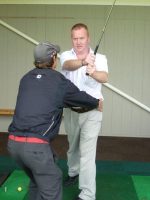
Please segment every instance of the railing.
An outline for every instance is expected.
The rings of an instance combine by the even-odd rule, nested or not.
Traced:
[[[128,95],[115,87],[110,84],[106,83],[102,84],[105,85],[105,86],[113,91],[121,96],[125,98],[131,102],[135,104],[141,108],[148,112],[150,112],[150,108],[147,106],[138,101],[134,98]]]
[[[111,90],[125,98],[131,102],[135,104],[141,108],[148,112],[150,112],[150,108],[147,106],[143,104],[134,98],[123,92],[110,84],[106,83],[104,84],[107,88],[111,89]],[[11,26],[5,22],[1,20],[0,19],[0,24],[10,30],[14,32],[28,41],[29,41],[34,44],[38,44],[38,42],[25,34]]]

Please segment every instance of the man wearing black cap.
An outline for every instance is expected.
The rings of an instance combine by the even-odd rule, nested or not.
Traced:
[[[61,171],[55,163],[54,160],[54,156],[49,142],[58,134],[63,110],[63,107],[72,107],[95,108],[99,106],[99,100],[92,97],[84,92],[79,90],[76,86],[63,76],[62,74],[55,70],[57,63],[57,54],[60,50],[59,47],[48,42],[42,42],[37,45],[34,50],[35,68],[24,75],[20,82],[15,111],[12,122],[9,127],[9,132],[8,149],[11,155],[24,170],[30,178],[29,193],[29,200],[62,200],[62,175]]]

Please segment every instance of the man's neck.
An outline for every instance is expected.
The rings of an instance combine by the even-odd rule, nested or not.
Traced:
[[[86,51],[80,52],[76,52],[76,54],[77,58],[82,60],[83,58],[84,60],[89,53],[90,52],[90,48],[89,47]]]

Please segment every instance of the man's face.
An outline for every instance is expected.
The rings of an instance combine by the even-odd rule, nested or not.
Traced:
[[[72,42],[73,47],[76,53],[82,53],[87,52],[88,48],[89,50],[89,44],[90,40],[87,30],[85,28],[82,28],[78,29],[72,30],[71,34]]]

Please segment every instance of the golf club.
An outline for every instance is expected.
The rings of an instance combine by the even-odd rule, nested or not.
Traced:
[[[114,0],[114,1],[111,7],[109,12],[105,23],[101,33],[100,39],[98,40],[98,44],[96,46],[94,51],[94,55],[96,55],[97,52],[101,42],[104,34],[105,32],[105,30],[109,21],[112,11],[116,2],[116,0]],[[89,75],[87,72],[86,75]]]

